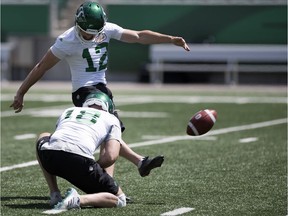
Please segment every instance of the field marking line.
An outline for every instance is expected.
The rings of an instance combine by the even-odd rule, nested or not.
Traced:
[[[182,207],[182,208],[175,209],[171,211],[167,212],[161,214],[160,216],[175,216],[179,215],[195,210],[195,208],[186,207]]]
[[[225,128],[221,129],[213,130],[204,135],[199,137],[195,136],[196,137],[186,135],[169,137],[156,140],[152,140],[134,143],[129,145],[130,148],[133,148],[145,146],[156,145],[160,144],[167,143],[184,140],[193,140],[198,139],[201,137],[213,135],[228,134],[226,133],[237,132],[247,130],[255,129],[259,128],[272,126],[286,123],[287,125],[287,118],[281,118],[283,119],[279,119],[268,121],[256,123],[244,125]],[[2,167],[0,168],[0,172],[11,170],[13,169],[26,167],[38,164],[38,162],[36,161],[32,161],[28,162],[11,166]]]
[[[150,135],[152,136],[148,135],[143,135],[141,138],[144,140],[154,140],[167,138],[167,136],[160,136]],[[213,141],[217,140],[217,137],[215,136],[200,136],[196,137],[196,136],[192,139],[199,140]],[[131,146],[131,144],[128,145]]]
[[[63,111],[68,107],[66,105],[65,108],[62,104],[61,106],[54,106],[43,108],[44,107],[39,108],[35,108],[27,109],[24,110],[20,113],[15,114],[13,111],[5,111],[1,112],[1,117],[13,117],[27,115],[35,117],[59,117]],[[132,118],[165,118],[169,116],[170,115],[166,112],[141,112],[123,111],[119,110],[121,117]]]
[[[283,104],[287,104],[287,97],[271,97],[273,96],[265,97],[256,97],[234,96],[161,96],[141,95],[141,97],[138,95],[130,96],[126,95],[119,95],[115,100],[118,107],[122,105],[138,104],[155,103],[184,103],[188,104],[203,103],[220,103],[241,104],[262,103]],[[55,102],[56,101],[67,102],[67,104],[71,100],[69,95],[58,95],[60,94],[52,95],[54,94],[46,95],[40,95],[30,94],[25,96],[25,101],[40,101],[47,102],[51,101]],[[19,113],[15,114],[13,110],[2,111],[0,117],[11,117],[23,115],[29,115],[34,112],[34,113],[44,109],[45,111],[53,109],[61,108],[63,110],[67,108],[67,105],[61,105],[57,106],[45,107],[36,108],[24,109]],[[10,101],[15,96],[11,94],[1,94],[1,101]]]
[[[14,165],[10,166],[2,167],[0,168],[0,172],[11,170],[18,168],[22,168],[31,166],[39,164],[38,163],[38,161],[36,160],[34,161],[32,161],[24,163]]]
[[[62,112],[68,107],[64,105],[60,105],[58,106],[43,107],[39,108],[31,108],[22,110],[20,113],[16,113],[12,110],[4,111],[1,112],[1,118],[6,117],[15,117],[27,115],[31,115],[31,114],[39,112],[45,110],[47,112],[49,112],[49,110],[60,109],[62,110]]]
[[[239,139],[239,143],[249,143],[253,142],[258,141],[258,137],[249,137],[245,138]]]
[[[51,210],[46,210],[41,213],[46,214],[59,214],[63,212],[68,211],[67,209],[59,209],[61,210],[57,209],[49,209]]]
[[[15,135],[14,138],[16,140],[22,140],[29,139],[33,139],[37,137],[37,134],[27,133],[29,134],[25,134]]]
[[[123,94],[119,95],[115,99],[116,104],[121,105],[125,105],[133,103],[133,104],[152,103],[156,102],[159,103],[169,103],[173,102],[173,103],[177,102],[184,103],[205,103],[209,102],[216,103],[234,103],[238,104],[255,103],[287,103],[287,97],[283,96],[192,96],[186,95],[188,96],[171,95],[167,96],[163,95],[140,95],[142,96],[136,95],[127,95]],[[30,93],[25,96],[25,101],[33,101],[54,102],[58,101],[61,102],[70,102],[71,104],[70,94],[36,94]],[[7,94],[1,94],[1,101],[12,101],[14,97],[14,94]]]
[[[224,134],[228,133],[241,131],[246,130],[255,129],[263,127],[273,126],[275,125],[287,123],[287,118],[282,118],[284,119],[279,119],[268,121],[256,123],[245,125],[232,127],[214,130],[213,130],[202,136],[190,136],[186,135],[182,136],[175,136],[164,138],[157,140],[155,140],[140,142],[128,145],[132,148],[135,147],[139,147],[151,145],[155,145],[165,143],[183,140],[188,140],[199,139],[200,137]]]

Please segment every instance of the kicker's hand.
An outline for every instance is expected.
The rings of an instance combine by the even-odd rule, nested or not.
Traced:
[[[190,51],[190,49],[185,40],[181,37],[173,37],[172,40],[172,42],[174,45],[183,47],[186,51]]]
[[[15,114],[16,113],[22,112],[21,111],[23,108],[24,107],[23,100],[24,95],[16,94],[14,98],[14,100],[12,104],[9,106],[11,107],[15,110]]]

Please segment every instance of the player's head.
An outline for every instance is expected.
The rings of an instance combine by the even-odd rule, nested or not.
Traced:
[[[85,42],[90,42],[95,40],[102,32],[106,23],[106,15],[103,9],[98,3],[91,1],[87,1],[80,5],[76,12],[75,17],[75,25],[77,33],[78,38],[82,41]],[[83,33],[89,36],[90,34],[90,38],[85,38],[85,35],[83,38]]]
[[[82,107],[90,107],[94,105],[98,106],[99,107],[103,110],[112,114],[113,114],[114,110],[114,105],[113,101],[109,98],[109,96],[104,93],[100,91],[97,91],[90,93],[86,98],[84,103],[83,103]]]

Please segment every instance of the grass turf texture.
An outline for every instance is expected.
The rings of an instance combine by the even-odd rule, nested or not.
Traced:
[[[117,161],[115,177],[127,195],[133,198],[134,203],[130,204],[125,208],[101,209],[85,208],[80,211],[68,211],[61,215],[85,215],[152,216],[183,207],[195,208],[196,209],[183,215],[191,215],[287,215],[287,123],[279,125],[216,135],[214,140],[182,140],[156,145],[135,148],[134,150],[144,155],[154,156],[160,154],[165,154],[165,160],[162,167],[151,172],[150,176],[144,178],[140,177],[134,165],[121,158]],[[200,109],[209,108],[217,110],[218,118],[213,130],[285,118],[287,117],[287,104],[259,103],[238,104],[232,103],[160,103],[151,103],[118,105],[119,109],[126,112],[159,112],[168,114],[166,118],[136,118],[122,117],[127,129],[123,136],[128,143],[142,142],[145,135],[160,137],[181,136],[185,135],[186,125],[190,117]],[[40,215],[42,211],[49,209],[48,202],[48,190],[38,165],[1,172],[1,215]],[[1,167],[27,162],[35,160],[35,139],[15,140],[13,136],[28,133],[38,134],[43,131],[53,131],[57,117],[33,117],[29,115],[16,115],[1,118]],[[233,96],[237,95],[263,97],[268,95],[272,98],[278,96],[285,97],[284,93],[258,92],[243,92],[239,93],[235,92],[212,92],[216,96]],[[71,106],[71,102],[35,102],[27,101],[24,109],[35,108],[42,108],[48,111],[51,106]],[[127,95],[142,94],[132,90],[115,94],[115,99]],[[256,142],[246,143],[240,143],[239,138],[257,137]],[[59,178],[60,187],[63,192],[72,185]],[[2,112],[7,112],[10,101],[1,101]],[[172,94],[178,96],[189,95],[187,90],[177,90]],[[169,96],[174,91],[157,90],[157,95]],[[211,95],[204,91],[198,95]],[[142,95],[147,95],[152,92],[146,91]]]

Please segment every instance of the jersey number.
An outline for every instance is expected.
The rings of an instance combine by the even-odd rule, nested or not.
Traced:
[[[100,112],[96,111],[98,110],[93,110],[93,112],[85,111],[87,110],[82,110],[78,113],[75,114],[78,114],[74,117],[72,117],[72,112],[73,114],[74,109],[70,110],[68,110],[65,114],[65,115],[64,119],[68,119],[72,121],[75,121],[90,125],[96,123],[98,118],[100,117]]]
[[[82,57],[87,60],[88,66],[86,69],[86,72],[93,72],[100,71],[106,68],[107,68],[107,59],[108,43],[102,43],[98,45],[97,45],[93,51],[95,51],[95,54],[98,54],[102,48],[106,48],[106,50],[102,56],[100,58],[99,63],[99,67],[97,71],[97,67],[95,67],[93,60],[88,48],[84,49],[82,53]],[[105,61],[106,59],[106,63],[104,63]]]

